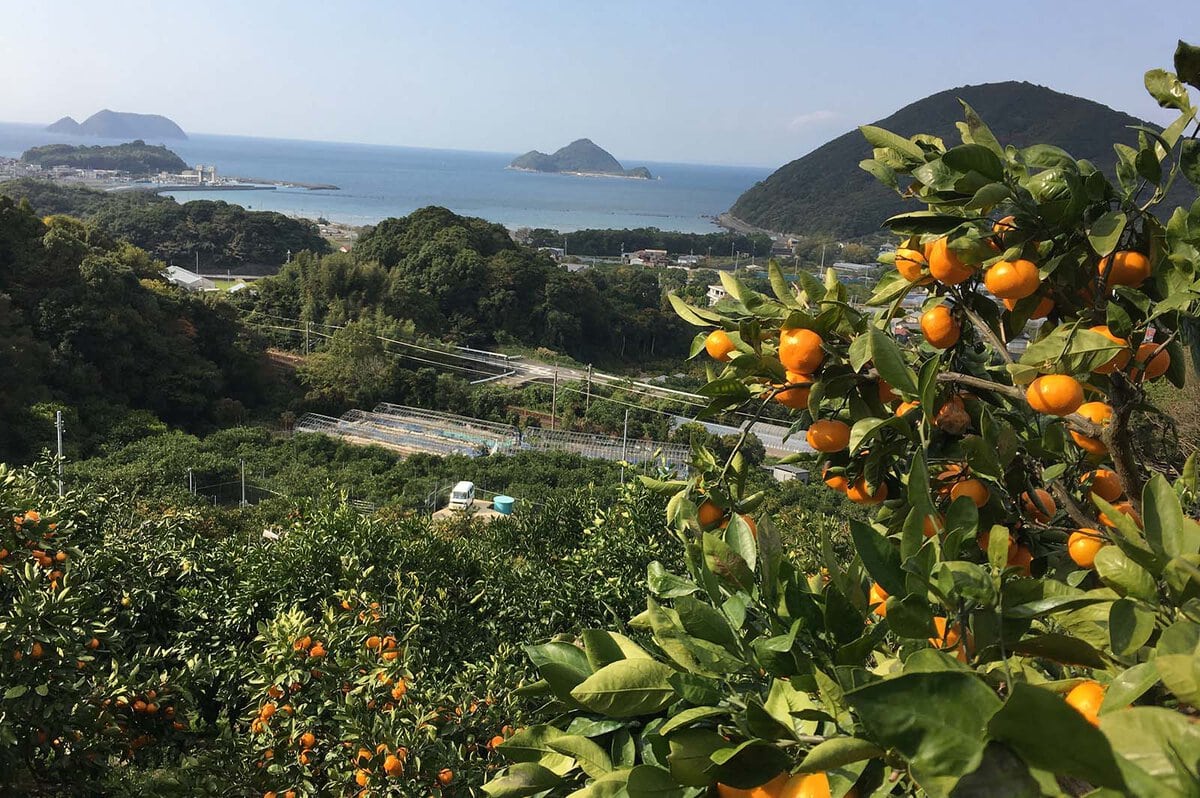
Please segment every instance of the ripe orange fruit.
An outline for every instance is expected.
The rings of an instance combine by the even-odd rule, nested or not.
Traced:
[[[1096,554],[1105,544],[1098,531],[1094,529],[1086,528],[1071,533],[1068,540],[1068,553],[1073,562],[1083,568],[1093,568]]]
[[[1111,422],[1113,411],[1111,407],[1103,402],[1096,401],[1082,404],[1078,409],[1079,413],[1093,422],[1102,427]],[[1095,455],[1104,455],[1108,450],[1106,444],[1100,439],[1084,435],[1071,429],[1070,435],[1076,444],[1088,452]]]
[[[885,405],[900,399],[900,395],[896,394],[892,387],[887,381],[880,378],[877,383],[877,391],[880,402]]]
[[[779,774],[763,785],[747,789],[734,788],[720,783],[716,784],[718,798],[779,798],[784,787],[791,775],[785,772]]]
[[[873,583],[869,592],[868,605],[872,612],[881,617],[886,617],[886,601],[888,597],[888,593],[877,583]]]
[[[717,525],[725,516],[725,511],[713,502],[707,499],[698,507],[698,519],[701,526],[705,528],[709,528]]]
[[[993,226],[993,236],[988,242],[990,247],[998,252],[1003,250],[1007,245],[1006,237],[1017,230],[1015,215],[1008,215],[995,222]]]
[[[1151,275],[1152,268],[1148,257],[1140,252],[1125,250],[1115,253],[1102,259],[1098,265],[1098,275],[1102,277],[1108,269],[1108,286],[1121,285],[1137,288]]]
[[[783,787],[779,794],[779,798],[831,798],[830,788],[828,778],[824,772],[818,772],[807,774],[798,774],[790,778]]]
[[[494,749],[505,742],[505,738],[500,735],[495,735],[489,742],[488,746],[490,749]]]
[[[307,635],[296,640],[293,645],[294,650],[298,651],[303,650],[307,650],[311,645],[311,638]]]
[[[443,786],[447,786],[453,781],[454,777],[453,771],[447,768],[444,768],[439,771],[437,778],[438,782]]]
[[[949,246],[947,238],[940,238],[931,243],[926,253],[930,273],[937,281],[950,286],[961,284],[970,278],[974,273],[974,268],[964,263],[960,258]]]
[[[814,331],[801,328],[780,330],[779,358],[786,370],[803,374],[812,374],[817,370],[826,357],[822,345],[822,338]]]
[[[999,261],[987,270],[984,280],[986,288],[1001,299],[1019,300],[1036,293],[1041,283],[1038,267],[1032,262],[1023,258],[1012,261]]]
[[[908,281],[922,285],[933,282],[933,278],[926,273],[928,264],[922,251],[908,248],[898,248],[895,255],[895,265],[899,273]]]
[[[259,717],[265,720],[269,720],[276,712],[276,706],[272,703],[267,703],[261,708]]]
[[[871,493],[867,484],[865,478],[861,478],[852,485],[848,487],[846,494],[849,499],[856,503],[866,505],[873,505],[881,503],[886,499],[888,491],[886,483],[882,483],[877,486],[875,492]]]
[[[1033,557],[1031,550],[1023,544],[1019,544],[1014,547],[1010,547],[1006,564],[1010,567],[1016,567],[1020,569],[1023,575],[1029,576],[1031,572],[1030,568]]]
[[[977,507],[982,507],[987,504],[990,497],[990,491],[986,484],[977,478],[969,478],[958,482],[950,489],[950,496],[952,501],[964,496],[968,496]]]
[[[844,475],[837,474],[833,475],[828,474],[828,467],[826,467],[823,473],[823,480],[827,486],[838,492],[847,493],[849,487],[849,483],[847,479]]]
[[[404,770],[404,764],[399,758],[394,755],[389,755],[385,758],[384,765],[385,772],[388,776],[395,777],[401,775]]]
[[[808,429],[806,436],[808,442],[815,450],[825,453],[837,452],[847,448],[850,436],[850,427],[842,421],[827,419],[814,422]]]
[[[1093,332],[1102,335],[1122,348],[1111,357],[1109,361],[1093,369],[1093,373],[1109,374],[1125,367],[1130,359],[1130,353],[1128,349],[1128,340],[1117,336],[1105,325],[1100,325],[1089,328]]]
[[[310,749],[315,745],[316,739],[315,735],[311,732],[305,732],[300,736],[299,740],[303,748]]]
[[[402,678],[393,688],[390,694],[394,700],[399,700],[407,693],[407,687],[405,682]]]
[[[39,659],[43,656],[44,650],[42,644],[36,641],[32,644],[31,651],[31,656],[35,659]]]
[[[373,635],[366,640],[365,645],[367,649],[374,650],[379,650],[382,644],[381,637]]]
[[[710,357],[721,362],[728,362],[731,358],[731,353],[736,350],[736,346],[725,330],[718,329],[710,333],[705,340],[705,348]]]
[[[312,646],[312,647],[309,651],[309,656],[312,658],[320,658],[326,656],[327,652],[323,644],[319,641]]]
[[[1099,725],[1098,715],[1107,689],[1094,680],[1086,680],[1069,691],[1066,697],[1066,703],[1078,711],[1093,725]]]
[[[935,348],[944,350],[953,346],[959,341],[961,334],[961,325],[954,317],[949,307],[944,304],[940,304],[925,312],[920,318],[919,326],[926,341]]]
[[[894,412],[895,416],[901,417],[907,414],[911,411],[919,407],[919,402],[915,401],[906,401],[899,405]]]
[[[799,410],[804,409],[808,406],[811,389],[811,385],[814,381],[811,375],[788,371],[786,377],[787,383],[796,386],[779,392],[775,394],[775,399],[786,407]]]
[[[1050,374],[1041,376],[1032,381],[1026,391],[1026,397],[1031,408],[1038,412],[1051,415],[1064,416],[1074,413],[1083,403],[1083,390],[1079,382],[1069,375]]]
[[[1130,518],[1138,527],[1142,526],[1142,520],[1140,516],[1129,501],[1122,501],[1113,504],[1114,509],[1118,512]],[[1100,513],[1100,522],[1107,526],[1112,527],[1116,526],[1115,522],[1104,513]]]
[[[961,630],[958,622],[948,626],[947,618],[937,615],[933,619],[937,635],[927,640],[932,646],[948,653],[954,653],[960,661],[966,662],[966,650],[961,641]]]
[[[1117,500],[1123,494],[1123,488],[1117,474],[1110,469],[1099,468],[1085,474],[1081,478],[1081,483],[1086,483],[1090,478],[1090,492],[1111,503]]]
[[[935,536],[945,525],[944,518],[939,514],[936,516],[926,516],[923,520],[922,527],[923,535],[927,538]]]
[[[1159,350],[1159,345],[1153,342],[1146,342],[1139,345],[1134,360],[1134,366],[1129,375],[1135,381],[1143,379],[1154,380],[1166,373],[1171,363],[1170,353],[1165,349]]]
[[[1041,523],[1045,523],[1057,513],[1057,506],[1051,494],[1043,488],[1035,488],[1031,495],[1029,491],[1022,493],[1022,508],[1026,515]]]
[[[355,776],[355,782],[361,787],[367,787],[370,781],[370,775],[368,771],[361,769],[357,769]]]
[[[1046,318],[1054,308],[1055,304],[1052,298],[1043,296],[1039,300],[1038,304],[1028,318],[1035,320]],[[1017,300],[1009,299],[1003,299],[1003,304],[1009,311],[1013,311],[1017,304]]]

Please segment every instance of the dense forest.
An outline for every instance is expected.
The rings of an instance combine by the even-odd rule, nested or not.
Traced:
[[[572,273],[554,264],[548,257],[514,243],[503,226],[454,214],[443,208],[429,207],[399,219],[387,219],[363,233],[351,254],[298,255],[275,276],[257,283],[255,296],[240,300],[252,308],[280,316],[335,325],[378,312],[391,319],[411,322],[416,333],[471,346],[514,344],[548,348],[585,362],[610,363],[684,354],[692,334],[667,306],[657,273],[639,268],[598,269]]]
[[[1112,141],[1136,145],[1138,133],[1128,127],[1148,123],[1095,102],[1024,82],[1011,81],[950,89],[913,102],[888,117],[873,124],[907,137],[924,131],[949,142],[959,140],[955,125],[962,115],[961,99],[973,107],[1002,143],[1021,147],[1039,143],[1054,144],[1077,158],[1085,158],[1108,170],[1115,162]],[[802,233],[826,233],[844,240],[878,231],[881,221],[904,210],[906,202],[857,165],[869,154],[857,129],[830,141],[806,155],[787,164],[743,194],[730,211],[737,218],[766,229]],[[1196,193],[1182,181],[1177,181],[1169,204],[1188,204]]]
[[[23,179],[0,183],[0,194],[27,200],[38,215],[64,214],[87,220],[96,230],[113,239],[124,240],[167,262],[199,270],[255,274],[274,273],[287,259],[289,250],[293,254],[306,250],[319,254],[331,250],[314,222],[267,211],[251,211],[223,201],[198,200],[182,203],[145,191],[103,192],[86,188],[62,186],[45,181]]]
[[[49,440],[54,407],[67,406],[75,441],[91,430],[105,429],[107,434],[127,420],[131,410],[141,410],[170,423],[198,424],[219,422],[222,408],[259,402],[267,389],[260,359],[261,347],[242,328],[231,305],[186,294],[156,279],[162,266],[137,247],[114,240],[77,220],[59,216],[42,219],[25,203],[0,195],[0,354],[0,369],[5,375],[6,389],[0,393],[0,459],[26,459]]]
[[[82,145],[52,144],[30,148],[21,155],[21,161],[46,167],[65,166],[82,169],[118,170],[135,175],[150,175],[161,171],[176,172],[187,168],[187,164],[176,154],[163,145],[148,145],[141,139],[117,145]]]
[[[631,252],[643,249],[663,249],[672,254],[684,254],[728,256],[733,252],[763,256],[770,254],[772,246],[770,237],[763,234],[746,235],[727,232],[689,233],[661,230],[657,228],[617,229],[586,229],[562,233],[556,230],[541,228],[530,229],[522,228],[515,233],[520,241],[536,247],[563,247],[564,241],[568,254],[582,256],[615,257],[624,252]]]

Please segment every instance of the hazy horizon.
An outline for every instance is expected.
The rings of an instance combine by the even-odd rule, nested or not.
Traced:
[[[726,6],[707,2],[613,3],[597,6],[462,2],[426,5],[356,1],[333,8],[311,2],[209,3],[199,7],[145,5],[129,0],[94,5],[60,1],[11,8],[0,41],[0,63],[7,77],[3,121],[46,125],[66,115],[81,121],[102,108],[165,115],[195,134],[503,153],[554,150],[578,138],[590,138],[630,167],[639,161],[776,167],[855,127],[881,118],[922,97],[961,85],[1022,80],[1092,100],[1156,123],[1167,118],[1141,87],[1145,69],[1170,66],[1176,39],[1200,29],[1200,5],[1176,0],[1138,8],[1138,25],[1081,0],[1057,3],[1012,2],[1005,6],[1004,21],[1037,20],[1009,31],[991,16],[944,1],[903,8],[805,8],[779,2],[750,4],[733,17]]]

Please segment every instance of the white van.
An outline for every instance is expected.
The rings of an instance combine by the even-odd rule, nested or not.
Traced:
[[[467,481],[460,481],[454,487],[451,492],[449,504],[449,508],[453,510],[465,510],[473,506],[475,497],[475,486],[473,482]]]

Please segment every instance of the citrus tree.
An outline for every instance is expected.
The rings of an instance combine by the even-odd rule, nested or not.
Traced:
[[[1163,130],[1136,128],[1136,147],[1117,143],[1115,177],[1053,146],[1005,147],[965,104],[960,144],[863,127],[874,154],[862,167],[923,207],[885,221],[900,240],[866,308],[852,306],[833,274],[791,285],[772,267],[770,297],[721,275],[732,301],[719,312],[674,301],[678,314],[700,328],[692,352],[715,360],[705,388],[713,412],[784,404],[816,453],[814,466],[827,486],[872,511],[869,521],[849,521],[856,554],[846,562],[823,535],[821,570],[801,573],[746,486],[749,467],[737,451],[722,460],[699,449],[690,479],[649,483],[668,498],[666,517],[685,551],[686,574],[649,566],[647,606],[624,633],[594,629],[527,649],[542,678],[521,691],[545,698],[544,723],[521,729],[498,748],[513,763],[483,788],[489,795],[662,796],[1075,795],[1200,796],[1200,532],[1195,461],[1142,450],[1132,431],[1139,416],[1154,413],[1145,389],[1156,378],[1182,385],[1200,301],[1200,204],[1166,213],[1157,207],[1177,180],[1200,184],[1196,114],[1184,83],[1200,87],[1200,50],[1180,43],[1175,73],[1147,72],[1146,88],[1179,118]],[[910,337],[897,322],[915,302],[921,335]]]

